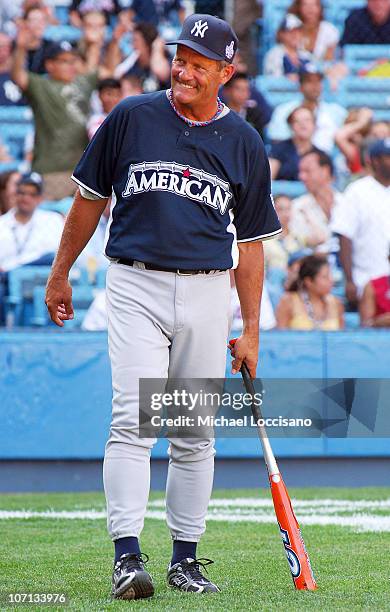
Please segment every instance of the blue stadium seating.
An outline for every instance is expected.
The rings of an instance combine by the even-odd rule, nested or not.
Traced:
[[[10,162],[4,162],[0,163],[0,173],[18,171],[20,166],[20,162],[18,161],[14,161]]]
[[[1,106],[0,104],[0,123],[22,123],[31,124],[33,120],[33,116],[31,108],[28,106],[7,106],[9,105]]]
[[[390,61],[390,40],[388,45],[346,45],[343,50],[344,52],[344,60],[348,65],[353,74],[356,74],[360,70],[369,68],[371,64],[377,60],[385,58]]]
[[[7,326],[11,327],[29,324],[32,313],[31,306],[33,295],[33,290],[36,285],[45,285],[50,272],[50,266],[24,266],[8,272],[8,295],[5,299],[5,310]]]
[[[10,170],[17,169],[24,158],[26,137],[33,132],[33,118],[31,108],[26,106],[0,106],[0,139],[8,149],[9,153],[15,160],[10,163],[0,165],[0,171],[3,172]]]
[[[46,28],[45,33],[45,38],[49,40],[55,41],[59,41],[66,40],[70,42],[75,42],[79,40],[81,36],[81,30],[70,25],[51,25]]]
[[[105,268],[101,268],[96,271],[95,280],[95,284],[97,288],[102,289],[100,288],[105,288],[106,284],[106,279],[107,269]]]
[[[366,78],[351,76],[342,81],[339,92],[338,99],[341,104],[348,108],[367,106],[373,110],[375,119],[383,119],[390,120],[390,79],[386,78],[381,79],[366,77]]]
[[[0,125],[0,136],[1,140],[6,146],[13,159],[22,161],[24,158],[26,137],[32,132],[33,128],[31,124],[14,123],[16,124],[8,123]]]
[[[59,22],[63,25],[67,25],[69,20],[69,3],[66,4],[68,5],[59,5],[55,6],[55,15]]]
[[[324,100],[331,102],[336,102],[347,108],[351,108],[364,106],[368,106],[374,110],[375,119],[381,119],[390,120],[390,79],[386,78],[365,78],[353,76],[348,76],[341,81],[338,91],[335,93],[324,87]],[[296,98],[299,93],[298,88],[298,84],[285,77],[257,76],[255,80],[255,84],[271,105],[275,106]]]
[[[45,287],[51,268],[50,266],[30,266],[26,265],[10,271],[8,275],[8,295],[5,299],[5,307],[7,327],[22,326],[27,326],[33,324],[34,313],[33,304],[34,288],[38,286]],[[69,276],[72,283],[73,288],[80,286],[88,286],[88,274],[86,270],[76,268],[72,268]]]
[[[67,197],[60,200],[50,201],[44,201],[40,206],[41,209],[56,212],[65,215],[67,214],[73,202],[73,197]]]
[[[256,87],[258,88],[265,97],[271,106],[276,106],[296,98],[299,93],[299,88],[298,83],[292,81],[286,77],[281,77],[265,76],[261,75],[256,77],[255,82]]]
[[[356,329],[360,327],[360,320],[359,313],[357,312],[346,312],[344,316],[345,318],[345,327],[348,329]]]
[[[294,181],[274,180],[272,183],[272,192],[274,196],[283,195],[289,196],[290,198],[294,198],[298,197],[302,195],[307,191],[303,183],[299,181]]]

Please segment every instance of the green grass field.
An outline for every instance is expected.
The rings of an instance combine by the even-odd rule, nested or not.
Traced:
[[[127,609],[188,612],[209,611],[295,611],[372,610],[376,611],[390,610],[390,589],[388,552],[390,548],[390,489],[291,489],[291,496],[298,500],[297,514],[319,587],[315,593],[295,592],[276,524],[267,518],[257,523],[257,515],[266,513],[271,516],[272,507],[259,508],[246,498],[267,499],[271,496],[267,490],[216,491],[214,495],[215,518],[208,521],[207,531],[198,549],[198,557],[210,557],[216,563],[209,568],[209,575],[222,589],[221,594],[198,595],[173,592],[165,586],[165,570],[170,557],[170,540],[165,523],[159,518],[147,518],[142,538],[142,550],[151,556],[147,568],[155,580],[156,594],[152,599],[133,602],[110,601],[110,581],[112,566],[112,545],[107,536],[104,518],[57,518],[38,516],[27,518],[11,514],[16,511],[102,511],[104,507],[103,495],[93,493],[0,495],[1,588],[0,610],[17,609],[5,604],[5,593],[10,592],[37,593],[66,593],[69,599],[68,610],[123,610]],[[53,607],[29,605],[16,608],[32,610],[65,609],[60,606]],[[163,495],[151,494],[152,507],[162,509],[159,503]],[[232,508],[220,509],[220,499],[232,498]],[[327,523],[335,520],[351,522],[349,526]],[[9,518],[5,518],[4,511],[10,511]],[[325,524],[314,524],[320,519]],[[336,500],[349,500],[344,504]]]

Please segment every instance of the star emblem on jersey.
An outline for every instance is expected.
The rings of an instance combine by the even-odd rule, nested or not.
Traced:
[[[126,186],[121,195],[125,198],[133,195],[151,191],[162,191],[172,193],[178,196],[192,200],[200,204],[204,204],[218,210],[222,215],[227,211],[232,195],[230,184],[216,176],[202,170],[173,162],[155,161],[157,162],[144,162],[130,165]]]
[[[226,57],[230,60],[233,57],[234,53],[234,42],[233,39],[229,45],[226,45],[225,52]]]
[[[191,34],[192,34],[196,37],[201,36],[199,37],[204,38],[205,33],[208,28],[208,24],[207,21],[197,20],[199,21],[196,21],[192,29],[191,30]]]

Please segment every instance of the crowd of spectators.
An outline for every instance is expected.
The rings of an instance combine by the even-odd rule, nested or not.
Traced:
[[[302,195],[292,197],[288,188],[274,199],[283,229],[281,236],[265,243],[266,285],[263,303],[262,328],[335,330],[344,327],[344,311],[360,312],[360,321],[363,326],[390,327],[390,116],[377,118],[373,109],[347,107],[328,99],[325,92],[336,89],[350,71],[343,54],[346,44],[390,45],[390,0],[366,0],[366,6],[350,10],[342,31],[326,19],[321,0],[293,0],[278,27],[274,43],[259,66],[253,42],[253,23],[262,14],[257,0],[235,0],[232,19],[241,40],[234,76],[221,92],[221,99],[261,134],[269,151],[272,180],[301,185]],[[15,162],[13,167],[0,175],[0,326],[5,320],[4,300],[10,271],[24,265],[49,265],[59,244],[66,210],[56,204],[70,201],[77,187],[70,177],[84,149],[105,118],[122,98],[169,87],[171,53],[164,40],[184,20],[186,13],[195,11],[224,16],[224,3],[220,0],[71,0],[65,19],[43,0],[0,0],[0,107],[32,108],[34,133],[27,136],[21,159],[14,159],[0,121],[0,165]],[[107,266],[102,252],[110,208],[109,204],[95,234],[75,265],[90,272]],[[297,93],[273,107],[253,77],[259,73],[285,79],[297,88]],[[84,326],[92,330],[104,325],[104,301],[100,292]],[[238,304],[232,287],[233,324],[240,325]],[[49,36],[54,27],[64,36]],[[99,324],[93,322],[95,310]]]

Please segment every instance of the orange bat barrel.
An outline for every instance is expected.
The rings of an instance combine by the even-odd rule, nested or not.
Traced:
[[[292,507],[289,495],[280,473],[270,475],[270,486],[276,515],[283,543],[294,584],[296,589],[315,591],[317,587],[303,539],[301,535],[300,528]]]

